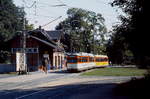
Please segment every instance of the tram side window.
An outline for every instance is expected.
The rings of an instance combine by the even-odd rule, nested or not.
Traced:
[[[77,59],[68,59],[68,61],[66,62],[71,63],[77,63]]]
[[[82,58],[78,58],[78,62],[82,62]]]
[[[104,58],[104,61],[108,61],[108,59],[106,58]]]
[[[96,58],[96,62],[103,62],[108,61],[108,58],[104,58],[100,57],[102,58]]]
[[[105,62],[105,58],[101,58],[101,62]]]
[[[94,58],[92,57],[90,57],[89,60],[90,62],[94,62]]]
[[[109,60],[106,58],[102,58],[101,61],[104,62]]]
[[[103,58],[96,58],[96,62],[103,62]]]
[[[82,62],[88,62],[88,58],[86,57],[82,57]]]
[[[100,58],[96,58],[96,62],[100,62],[101,61]]]
[[[104,62],[104,58],[101,58],[100,61],[103,62]]]

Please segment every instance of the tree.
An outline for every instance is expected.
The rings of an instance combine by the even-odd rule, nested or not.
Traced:
[[[25,14],[23,10],[22,9],[17,7],[14,5],[12,0],[0,0],[0,37],[1,41],[0,42],[1,42],[5,41],[4,42],[10,39],[15,35],[16,31],[18,31],[22,30],[23,26],[23,18]]]
[[[70,35],[70,41],[69,39],[70,44],[68,44],[69,51],[82,52],[86,52],[90,53],[92,52],[96,53],[100,53],[99,49],[102,47],[96,47],[99,46],[103,46],[104,44],[105,39],[105,35],[107,32],[107,30],[105,26],[104,21],[105,21],[101,14],[96,14],[95,12],[89,11],[83,9],[77,8],[72,8],[67,11],[68,16],[65,20],[60,23],[59,24],[56,28],[58,30],[62,30],[66,32],[69,37]],[[66,44],[69,42],[67,41],[65,44]]]
[[[6,42],[12,38],[16,35],[17,35],[17,31],[21,31],[23,28],[23,20],[25,13],[22,8],[17,7],[14,5],[12,0],[0,0],[0,47],[1,45],[0,50],[0,62],[4,62],[4,61],[6,57],[8,54],[5,53],[9,53],[5,51],[8,50],[8,46],[9,47]],[[5,58],[4,57],[5,55]]]
[[[25,25],[27,31],[34,30],[34,24],[30,24],[26,23],[26,27]]]
[[[149,43],[148,44],[149,40],[148,31],[147,33],[148,28],[146,24],[148,21],[148,16],[146,12],[147,6],[146,0],[114,0],[112,4],[112,6],[117,6],[122,9],[123,12],[127,14],[125,16],[121,15],[120,18],[120,19],[122,23],[120,25],[116,26],[113,32],[115,33],[115,36],[120,35],[119,39],[120,38],[124,38],[123,40],[123,44],[121,45],[127,45],[127,47],[133,54],[137,65],[141,66],[141,67],[145,68],[149,67],[150,63],[150,52],[149,54],[150,47],[148,47]]]

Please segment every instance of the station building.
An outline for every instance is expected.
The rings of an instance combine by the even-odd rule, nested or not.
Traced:
[[[26,57],[27,67],[29,71],[34,71],[38,70],[38,66],[42,65],[42,59],[45,57],[49,59],[50,67],[50,69],[62,69],[66,67],[65,62],[64,47],[61,41],[64,37],[64,33],[63,32],[59,30],[51,31],[46,31],[42,29],[38,29],[31,31],[27,32],[26,41]],[[12,55],[11,56],[11,60],[12,64],[16,65],[16,54],[17,52],[21,52],[23,49],[23,35],[21,34],[15,37],[11,40],[11,51]]]

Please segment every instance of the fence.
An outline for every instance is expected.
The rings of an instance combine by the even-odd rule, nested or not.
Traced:
[[[0,73],[5,73],[12,72],[16,72],[16,66],[12,64],[0,64]]]

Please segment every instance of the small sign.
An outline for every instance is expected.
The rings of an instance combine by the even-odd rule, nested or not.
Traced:
[[[49,56],[49,54],[44,54],[43,56],[44,58],[48,58]]]

